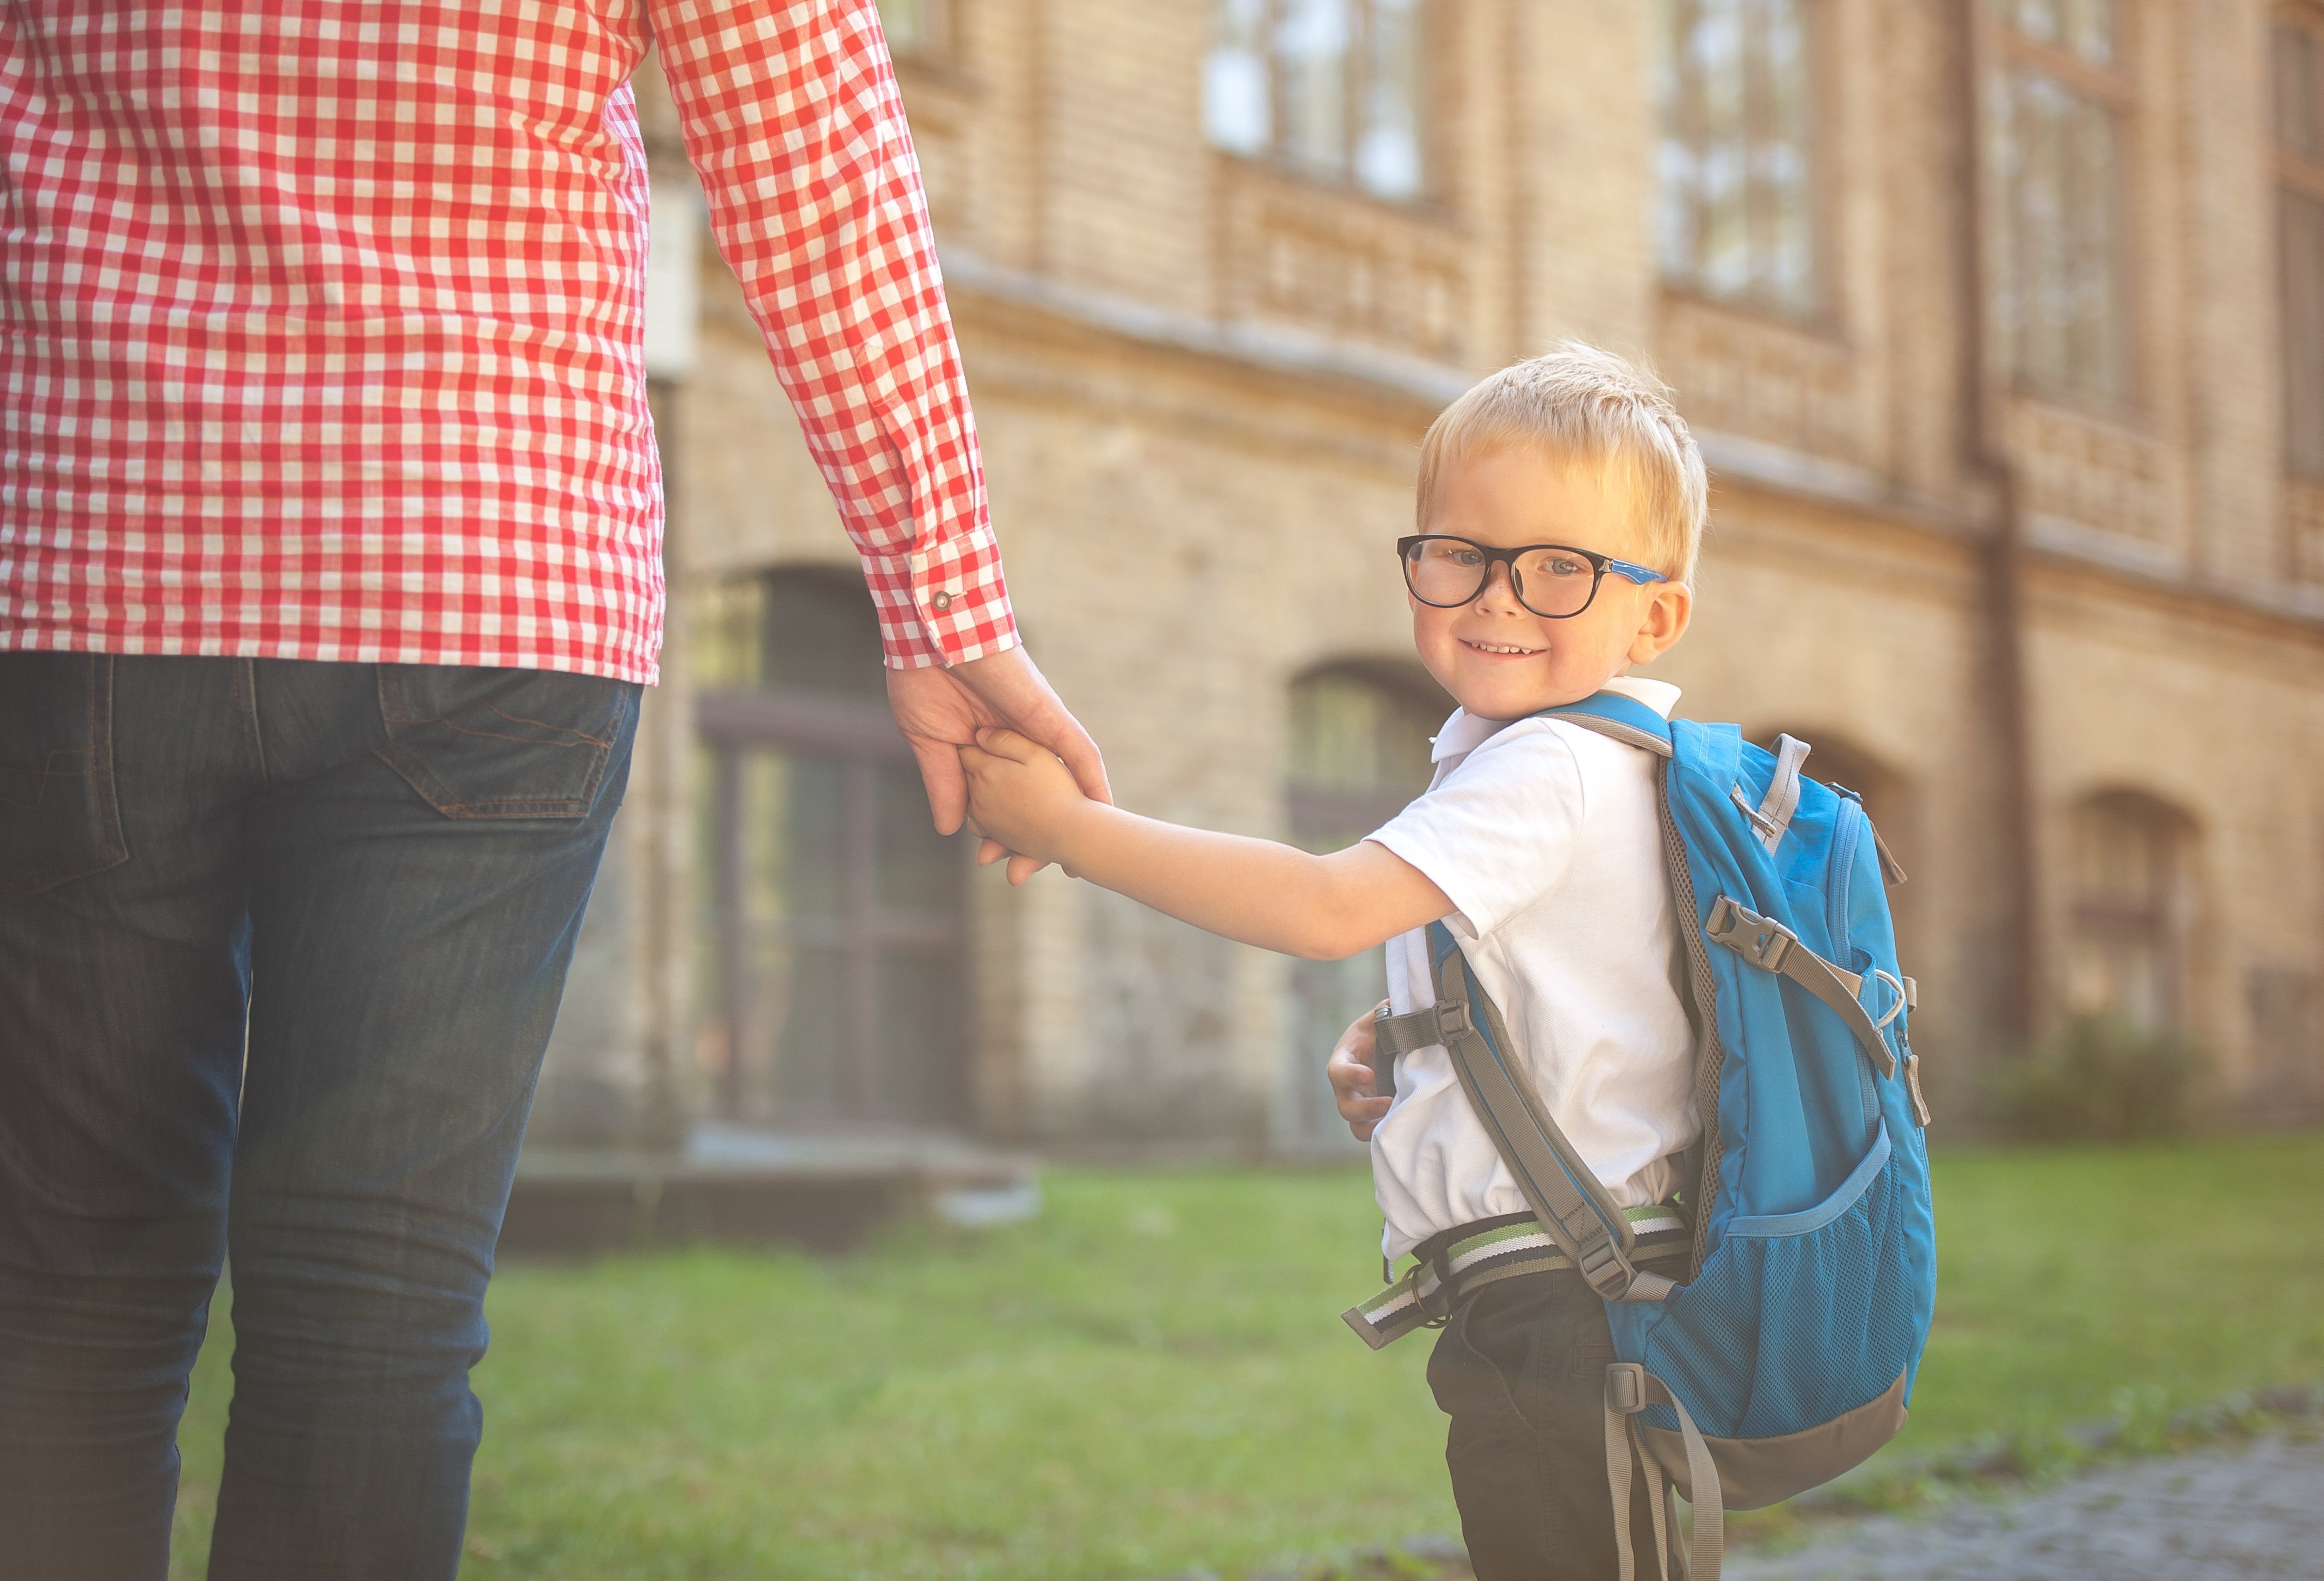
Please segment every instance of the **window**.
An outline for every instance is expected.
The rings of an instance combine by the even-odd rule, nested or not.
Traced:
[[[2178,1025],[2182,1011],[2181,945],[2185,820],[2164,804],[2134,792],[2111,792],[2087,800],[2072,814],[2070,837],[2070,934],[2067,982],[2068,1008],[2079,1013],[2112,1012],[2145,1028]]]
[[[2109,401],[2127,393],[2123,266],[2123,126],[2131,101],[2115,0],[1986,0],[1994,45],[1987,71],[1987,143],[1995,209],[1995,318],[2015,374],[2030,384]]]
[[[703,1057],[728,1118],[790,1125],[837,1121],[954,1123],[967,1118],[963,846],[935,834],[918,772],[887,710],[875,612],[859,577],[805,569],[736,578],[712,591],[701,611],[696,647],[702,746]]]
[[[2324,478],[2324,23],[2303,16],[2282,18],[2275,28],[2273,51],[2275,140],[2277,153],[2280,278],[2285,383],[2286,464],[2295,472]]]
[[[1706,296],[1805,317],[1820,308],[1813,144],[1813,0],[1666,0],[1660,79],[1663,121],[1660,157],[1662,267],[1666,282]]]
[[[878,0],[877,8],[884,34],[892,54],[898,57],[931,54],[942,46],[946,7],[945,0]]]
[[[1404,201],[1420,197],[1425,187],[1423,83],[1423,0],[1213,0],[1213,42],[1204,69],[1205,132],[1213,143],[1232,153],[1271,161],[1311,175],[1353,184],[1378,197]]]
[[[1309,851],[1330,852],[1352,845],[1389,819],[1426,786],[1431,775],[1431,738],[1451,710],[1451,702],[1426,674],[1411,666],[1355,663],[1324,667],[1302,677],[1291,689],[1288,818],[1292,842]],[[1344,961],[1295,961],[1288,1059],[1294,1140],[1312,1144],[1348,1139],[1323,1076],[1323,1060],[1340,1033],[1354,1017],[1378,1003],[1385,993],[1384,953],[1375,948]]]

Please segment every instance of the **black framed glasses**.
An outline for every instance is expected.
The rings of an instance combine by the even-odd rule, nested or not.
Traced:
[[[1505,549],[1488,546],[1452,535],[1423,534],[1399,538],[1397,548],[1406,586],[1414,597],[1434,607],[1453,608],[1471,603],[1484,592],[1496,562],[1506,566],[1512,592],[1526,609],[1545,618],[1566,618],[1582,614],[1591,604],[1602,579],[1609,571],[1640,586],[1669,580],[1665,575],[1650,568],[1572,546],[1540,544]]]

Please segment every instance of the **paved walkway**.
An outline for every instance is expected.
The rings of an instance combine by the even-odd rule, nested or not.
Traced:
[[[1925,1516],[1873,1517],[1838,1527],[1790,1554],[1732,1554],[1723,1572],[1732,1581],[2254,1581],[2263,1577],[2324,1581],[2324,1442],[2275,1438],[2177,1456],[2120,1463],[2043,1493],[1996,1498],[1960,1497]]]

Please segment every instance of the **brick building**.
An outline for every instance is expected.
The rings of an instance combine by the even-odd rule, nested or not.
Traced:
[[[1390,542],[1408,522],[1416,441],[1437,409],[1480,373],[1573,335],[1650,357],[1675,387],[1713,470],[1713,513],[1693,633],[1655,672],[1686,688],[1682,711],[1812,742],[1809,771],[1860,789],[1913,880],[1895,897],[1924,1005],[1915,1027],[1941,1114],[1975,1107],[1979,1065],[2067,1010],[2106,1005],[2191,1031],[2212,1054],[2219,1098],[2257,1114],[2314,1109],[2324,1080],[2324,7],[2188,0],[919,0],[886,8],[983,437],[992,504],[1022,624],[1038,659],[1103,746],[1121,802],[1162,817],[1328,846],[1357,837],[1417,787],[1443,699],[1413,664]],[[666,1125],[676,1110],[779,1124],[912,1124],[1037,1140],[1134,1139],[1299,1151],[1334,1136],[1319,1063],[1332,1030],[1376,996],[1376,965],[1305,966],[1213,939],[1053,872],[1014,892],[927,833],[915,778],[880,716],[875,642],[850,553],[731,281],[706,248],[690,263],[682,166],[650,80],[641,88],[668,184],[657,329],[684,374],[659,392],[673,499],[671,640],[632,794],[558,1032],[537,1124],[553,1137]]]

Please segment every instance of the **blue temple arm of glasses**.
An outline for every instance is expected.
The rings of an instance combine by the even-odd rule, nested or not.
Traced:
[[[1636,584],[1644,585],[1669,580],[1665,574],[1649,568],[1609,557],[1607,563],[1608,570],[1619,574]]]

